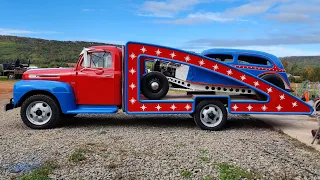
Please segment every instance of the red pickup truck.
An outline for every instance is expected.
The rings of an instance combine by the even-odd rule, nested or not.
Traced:
[[[215,59],[177,49],[156,45],[134,42],[129,42],[122,48],[111,46],[95,46],[88,48],[84,48],[79,57],[77,64],[74,68],[56,68],[27,70],[23,75],[23,80],[16,82],[13,91],[13,97],[6,106],[6,110],[21,107],[21,119],[29,128],[41,129],[54,127],[64,117],[70,117],[80,114],[105,114],[116,113],[122,108],[125,113],[132,114],[189,114],[193,116],[196,123],[201,129],[218,130],[222,128],[227,121],[227,114],[309,114],[313,113],[313,108],[283,89],[256,76],[228,64]],[[186,75],[188,65],[210,74],[210,77],[232,81],[242,86],[233,86],[221,84],[201,84],[183,79]],[[174,70],[177,75],[173,76],[156,71],[150,71],[146,69],[146,63],[160,61],[169,63],[166,68],[174,64]],[[178,84],[180,88],[172,88],[171,84]],[[170,87],[176,91],[169,91]]]

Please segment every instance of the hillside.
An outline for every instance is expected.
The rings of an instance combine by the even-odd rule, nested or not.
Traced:
[[[30,58],[33,64],[43,67],[53,67],[49,65],[59,64],[59,66],[63,66],[67,64],[64,63],[72,63],[77,61],[79,54],[83,47],[87,47],[95,45],[107,45],[104,43],[95,42],[73,41],[66,41],[46,40],[42,39],[21,37],[11,36],[0,36],[0,63],[11,62],[17,58],[24,60]],[[285,60],[288,64],[288,67],[291,67],[295,62],[299,67],[312,66],[320,66],[320,56],[302,56],[300,57],[289,57],[281,58],[281,60]],[[63,63],[63,65],[60,64]]]
[[[39,65],[43,65],[51,63],[57,63],[76,62],[78,58],[79,54],[83,48],[83,47],[87,47],[95,45],[107,45],[104,43],[91,42],[75,41],[64,41],[46,40],[42,39],[21,37],[11,36],[0,36],[0,63],[11,62],[17,58],[24,60],[30,58],[33,64]]]

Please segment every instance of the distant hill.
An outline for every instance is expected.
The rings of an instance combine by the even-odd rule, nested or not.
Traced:
[[[279,58],[283,61],[284,61],[288,62],[288,66],[291,66],[296,63],[298,67],[304,67],[308,66],[315,67],[320,66],[320,56],[293,56],[291,57],[287,57]]]
[[[48,64],[54,62],[64,63],[68,62],[72,63],[77,61],[80,53],[83,48],[95,45],[114,45],[110,44],[95,42],[73,41],[65,41],[47,40],[35,38],[31,38],[12,36],[0,36],[0,63],[11,62],[18,58],[22,60],[31,59],[32,64]]]
[[[14,36],[0,36],[0,63],[11,62],[18,58],[22,60],[31,59],[32,64],[41,65],[39,66],[47,67],[51,64],[58,64],[64,63],[65,66],[67,62],[68,63],[73,63],[77,61],[79,54],[83,48],[95,45],[112,45],[114,44],[109,44],[97,42],[71,41],[65,41],[47,40],[35,38],[20,37]],[[313,66],[320,66],[320,56],[300,56],[296,57],[285,57],[280,59],[287,61],[289,68],[292,64],[297,63],[298,67]]]

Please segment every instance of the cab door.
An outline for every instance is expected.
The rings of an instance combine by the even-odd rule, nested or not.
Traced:
[[[79,68],[77,68],[76,79],[76,100],[78,105],[115,105],[114,94],[114,68],[112,56],[110,52],[102,51],[104,52],[96,52],[88,53],[89,66],[84,67],[84,59]]]

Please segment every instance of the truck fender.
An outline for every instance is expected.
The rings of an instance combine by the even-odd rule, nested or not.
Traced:
[[[15,107],[20,107],[24,100],[25,100],[29,97],[36,94],[42,94],[51,96],[55,99],[56,99],[60,106],[62,112],[65,113],[69,110],[77,109],[76,108],[76,103],[74,94],[73,89],[68,83],[55,81],[41,80],[22,80],[20,81],[19,81],[14,84],[13,93],[13,102]]]

